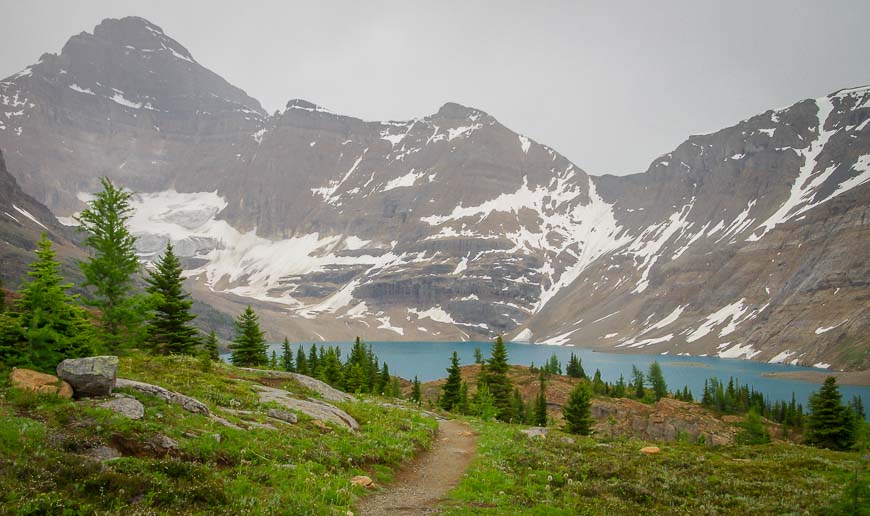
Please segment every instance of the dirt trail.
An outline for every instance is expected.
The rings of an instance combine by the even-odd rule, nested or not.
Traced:
[[[453,420],[439,422],[439,430],[431,449],[400,470],[396,475],[394,482],[381,491],[361,500],[357,507],[358,514],[421,514],[437,512],[436,505],[457,484],[474,455],[476,447],[476,436],[467,425]]]

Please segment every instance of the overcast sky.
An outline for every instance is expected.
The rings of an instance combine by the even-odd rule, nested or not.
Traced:
[[[733,124],[750,115],[843,88],[870,83],[870,1],[729,1],[543,2],[470,1],[390,2],[358,1],[337,2],[141,1],[106,0],[82,2],[0,0],[5,20],[0,36],[0,78],[33,64],[43,52],[58,52],[72,34],[89,31],[104,17],[144,16],[189,49],[197,60],[258,99],[270,113],[291,98],[305,98],[337,112],[370,120],[405,119],[433,114],[444,102],[453,101],[485,110],[512,129],[558,150],[590,174],[642,172],[655,157],[668,152],[691,134],[707,132]]]

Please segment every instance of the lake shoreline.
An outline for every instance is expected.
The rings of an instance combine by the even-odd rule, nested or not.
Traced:
[[[865,370],[861,371],[795,371],[764,373],[761,375],[765,377],[786,379],[803,381],[818,384],[822,384],[826,378],[832,376],[836,378],[838,384],[843,385],[863,386],[864,387],[870,386],[870,370]]]

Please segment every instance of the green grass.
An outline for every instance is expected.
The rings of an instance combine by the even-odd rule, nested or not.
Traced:
[[[97,407],[93,401],[75,402],[13,390],[0,384],[0,514],[33,514],[148,513],[171,514],[344,514],[364,491],[348,482],[353,475],[368,474],[380,481],[389,480],[395,467],[430,445],[437,423],[412,411],[389,409],[363,402],[340,404],[362,425],[358,434],[338,429],[325,434],[303,417],[296,426],[269,420],[277,429],[235,430],[150,396],[125,390],[145,405],[146,418],[136,422]],[[134,357],[122,359],[119,376],[155,383],[197,398],[219,414],[236,423],[267,420],[251,386],[259,375],[216,364],[210,372],[202,372],[196,359]],[[102,445],[123,449],[125,457],[100,464],[81,455],[87,450]],[[146,444],[162,433],[178,442],[178,449],[163,457]],[[304,397],[312,394],[289,381],[281,385]],[[255,415],[235,415],[221,411],[225,408],[256,411]]]
[[[648,456],[638,451],[649,443],[632,440],[603,442],[589,437],[568,436],[552,430],[545,440],[533,440],[519,433],[519,427],[496,423],[473,422],[479,434],[478,456],[458,487],[451,492],[447,513],[464,514],[484,512],[507,514],[772,514],[794,513],[825,514],[852,513],[844,505],[844,486],[852,485],[859,454],[829,451],[788,444],[753,446],[710,447],[683,443],[663,443],[661,454]],[[858,478],[858,485],[868,485],[870,478],[864,466]],[[865,491],[859,506],[865,515],[870,507]]]

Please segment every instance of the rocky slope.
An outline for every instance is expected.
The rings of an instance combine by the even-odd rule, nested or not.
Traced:
[[[627,177],[591,176],[553,150],[514,132],[480,110],[448,102],[436,114],[407,121],[371,122],[337,114],[304,100],[294,100],[269,117],[255,100],[197,63],[189,51],[145,19],[108,20],[70,40],[59,55],[46,54],[34,65],[0,83],[0,143],[24,189],[63,218],[73,214],[104,173],[138,192],[135,226],[143,259],[151,259],[171,239],[185,258],[193,292],[228,313],[251,301],[258,306],[274,337],[347,339],[359,333],[371,339],[474,339],[506,333],[518,340],[648,352],[701,354],[856,368],[868,368],[867,212],[870,175],[870,90],[860,87],[768,112],[713,134],[694,137],[653,163],[646,173]]]
[[[7,170],[2,152],[0,152],[0,280],[5,286],[15,288],[26,274],[27,265],[33,260],[37,242],[43,232],[51,239],[63,265],[64,272],[70,277],[78,277],[79,273],[76,261],[84,256],[81,250],[74,242],[76,236],[72,230],[60,224],[50,210],[22,191],[15,179]]]

